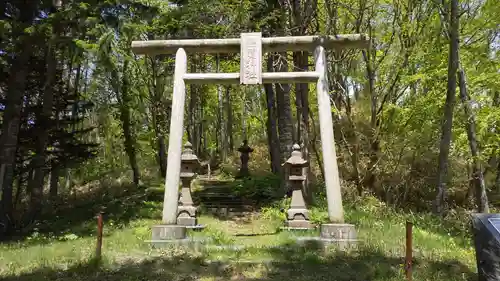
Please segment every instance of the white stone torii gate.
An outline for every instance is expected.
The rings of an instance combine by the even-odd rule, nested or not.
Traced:
[[[132,42],[132,50],[137,54],[153,55],[158,54],[176,54],[173,95],[164,201],[163,206],[162,225],[153,227],[153,239],[163,240],[185,238],[185,228],[176,225],[178,202],[178,194],[182,145],[185,99],[185,84],[246,84],[281,83],[316,83],[318,104],[319,118],[329,219],[332,224],[343,226],[344,218],[341,194],[341,190],[334,139],[333,126],[327,76],[327,65],[325,49],[364,48],[368,46],[368,36],[361,34],[326,36],[302,36],[262,38],[260,32],[253,33],[242,33],[241,38],[221,39],[196,39],[137,41]],[[314,51],[315,70],[306,72],[278,72],[262,73],[262,56],[264,52],[282,52],[285,51]],[[240,73],[187,73],[187,53],[199,53],[241,53],[240,66]],[[342,230],[334,229],[341,234],[331,234],[337,238],[343,238]]]

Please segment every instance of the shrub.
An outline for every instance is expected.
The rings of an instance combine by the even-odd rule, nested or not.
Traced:
[[[235,195],[244,197],[255,201],[262,205],[276,200],[282,197],[282,194],[280,186],[281,182],[280,177],[276,175],[271,174],[262,177],[246,178],[239,181],[236,181],[232,189]]]

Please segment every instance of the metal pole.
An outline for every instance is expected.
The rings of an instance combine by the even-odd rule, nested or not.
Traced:
[[[405,269],[406,277],[408,281],[412,281],[412,228],[413,224],[410,222],[406,222],[406,250]]]
[[[104,213],[100,212],[97,217],[97,236],[96,253],[96,257],[99,261],[101,258],[102,247],[103,229],[103,214]]]

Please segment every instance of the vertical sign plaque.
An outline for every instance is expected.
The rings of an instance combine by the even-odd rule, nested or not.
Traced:
[[[262,84],[262,66],[261,62],[262,56],[262,49],[261,32],[257,32],[253,33],[241,33],[241,43],[240,76],[240,84]]]

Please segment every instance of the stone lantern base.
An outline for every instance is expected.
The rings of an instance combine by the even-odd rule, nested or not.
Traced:
[[[286,228],[291,230],[298,229],[302,230],[309,229],[313,229],[314,227],[314,225],[309,222],[311,221],[305,220],[289,220],[285,222],[285,226]]]
[[[188,227],[192,227],[197,225],[197,219],[196,214],[197,208],[193,206],[180,206],[179,205],[178,210],[177,224],[180,225]]]
[[[197,218],[195,217],[184,216],[184,217],[181,216],[177,218],[177,224],[180,225],[187,227],[185,228],[192,227],[193,227],[197,225]]]
[[[285,226],[290,229],[313,229],[314,225],[309,221],[309,213],[307,209],[303,208],[299,209],[300,208],[291,208],[287,211],[287,215],[288,219],[285,223]]]

